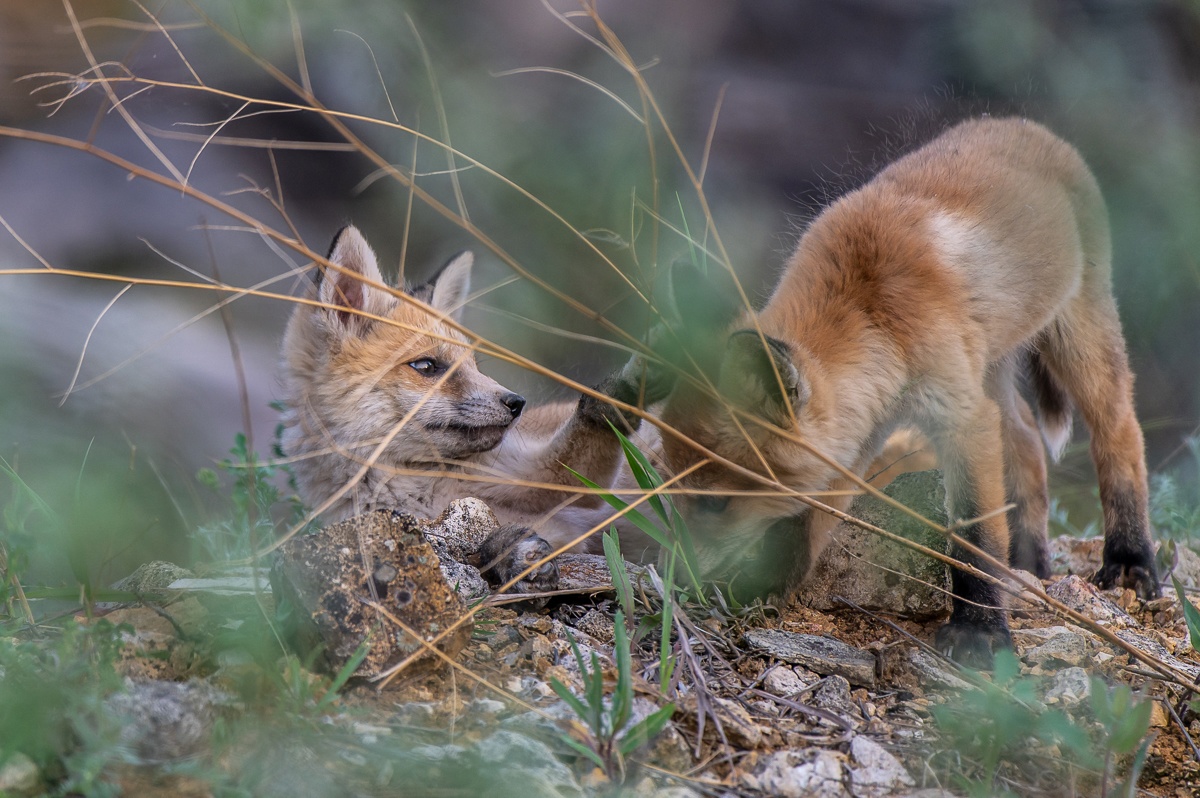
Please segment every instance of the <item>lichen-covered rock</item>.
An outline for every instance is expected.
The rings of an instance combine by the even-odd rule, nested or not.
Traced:
[[[833,530],[832,539],[795,597],[801,605],[824,611],[845,609],[836,598],[844,597],[866,609],[925,619],[946,615],[949,611],[950,574],[948,566],[910,548],[844,521]],[[873,497],[864,495],[856,498],[848,512],[855,517],[937,551],[948,552],[944,535],[897,509]],[[883,490],[885,494],[936,523],[946,525],[945,496],[940,471],[925,471],[902,474]]]
[[[194,578],[195,574],[187,569],[165,561],[151,561],[141,565],[128,576],[112,584],[114,590],[130,592],[139,595],[153,594],[162,592],[177,580],[187,578]]]
[[[420,523],[413,516],[381,510],[367,513],[325,528],[314,534],[294,537],[280,548],[277,566],[271,576],[279,599],[289,602],[296,623],[295,630],[301,647],[307,648],[319,641],[323,643],[327,667],[337,672],[369,635],[371,648],[354,675],[369,678],[425,648],[422,641],[432,642],[466,615],[466,605],[441,574],[439,557],[423,536]],[[440,639],[436,647],[450,657],[456,656],[469,640],[471,625],[465,622]],[[386,613],[370,606],[367,602],[377,603]]]

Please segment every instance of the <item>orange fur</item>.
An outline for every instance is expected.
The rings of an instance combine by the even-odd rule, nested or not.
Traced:
[[[1017,390],[1017,378],[1033,362],[1044,385],[1075,401],[1090,429],[1106,516],[1106,558],[1098,582],[1130,584],[1145,596],[1158,594],[1149,548],[1143,446],[1132,403],[1132,382],[1110,284],[1110,248],[1106,212],[1096,182],[1076,151],[1041,126],[1021,119],[980,119],[962,123],[888,167],[866,185],[831,204],[806,230],[765,308],[733,325],[716,381],[724,398],[746,415],[730,415],[711,394],[680,384],[662,412],[665,421],[725,458],[801,491],[847,486],[836,470],[773,427],[799,437],[857,474],[863,475],[894,427],[914,424],[927,436],[945,473],[950,516],[957,521],[992,515],[966,527],[962,533],[1001,560],[1010,556],[1010,519],[1016,537],[1011,551],[1023,567],[1045,570],[1045,460],[1032,411]],[[734,559],[771,524],[806,511],[797,499],[736,497],[718,511],[683,500],[702,560],[710,570]],[[955,573],[955,612],[938,640],[967,659],[987,659],[990,646],[1008,644],[1008,631],[998,592],[983,580]],[[690,487],[732,490],[748,486],[749,479],[710,465],[686,481]],[[826,543],[828,523],[811,522],[807,541],[796,541],[798,580]],[[664,440],[666,460],[677,474],[701,456],[683,441]],[[1041,402],[1048,441],[1064,439],[1063,407]],[[1009,519],[996,512],[1008,497],[1020,504]]]

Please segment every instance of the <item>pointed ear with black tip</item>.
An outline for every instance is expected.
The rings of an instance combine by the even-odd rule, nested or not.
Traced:
[[[374,315],[383,315],[389,306],[389,297],[386,292],[364,281],[383,282],[375,254],[358,229],[348,224],[335,235],[327,259],[342,270],[326,269],[317,280],[317,298],[321,302],[334,308],[328,311],[339,329],[352,334],[361,335],[371,326],[371,320],[355,312],[360,311]]]
[[[409,293],[416,298],[427,303],[435,310],[444,314],[455,322],[459,322],[470,290],[471,273],[474,260],[473,252],[464,251],[454,256],[427,282],[412,289]]]
[[[761,337],[756,330],[740,330],[729,336],[721,365],[718,383],[719,391],[736,405],[777,426],[788,428],[794,425],[793,414],[797,415],[810,396],[809,384],[795,363],[791,349],[785,342],[766,336]]]

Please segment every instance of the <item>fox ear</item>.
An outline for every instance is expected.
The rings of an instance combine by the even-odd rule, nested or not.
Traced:
[[[756,330],[740,330],[730,335],[720,369],[718,384],[721,393],[737,405],[780,427],[791,428],[794,424],[793,415],[807,402],[810,392],[808,383],[797,366],[790,348],[785,342],[766,336],[761,337]]]
[[[342,329],[358,334],[364,333],[372,321],[354,312],[359,311],[381,316],[388,306],[388,294],[363,280],[383,282],[375,254],[362,235],[354,226],[347,225],[336,234],[331,244],[327,260],[344,271],[326,270],[318,276],[317,297],[319,301],[335,308],[329,312]]]
[[[455,321],[459,321],[470,290],[471,272],[474,260],[473,252],[465,251],[454,256],[425,284],[418,287],[410,292],[413,296],[427,303],[434,309]]]

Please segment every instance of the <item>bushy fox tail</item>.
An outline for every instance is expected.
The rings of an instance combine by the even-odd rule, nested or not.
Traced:
[[[1027,373],[1035,402],[1038,424],[1044,441],[1053,460],[1057,462],[1061,457],[1066,446],[1071,441],[1073,406],[1070,398],[1062,386],[1049,370],[1037,351],[1029,351]]]

